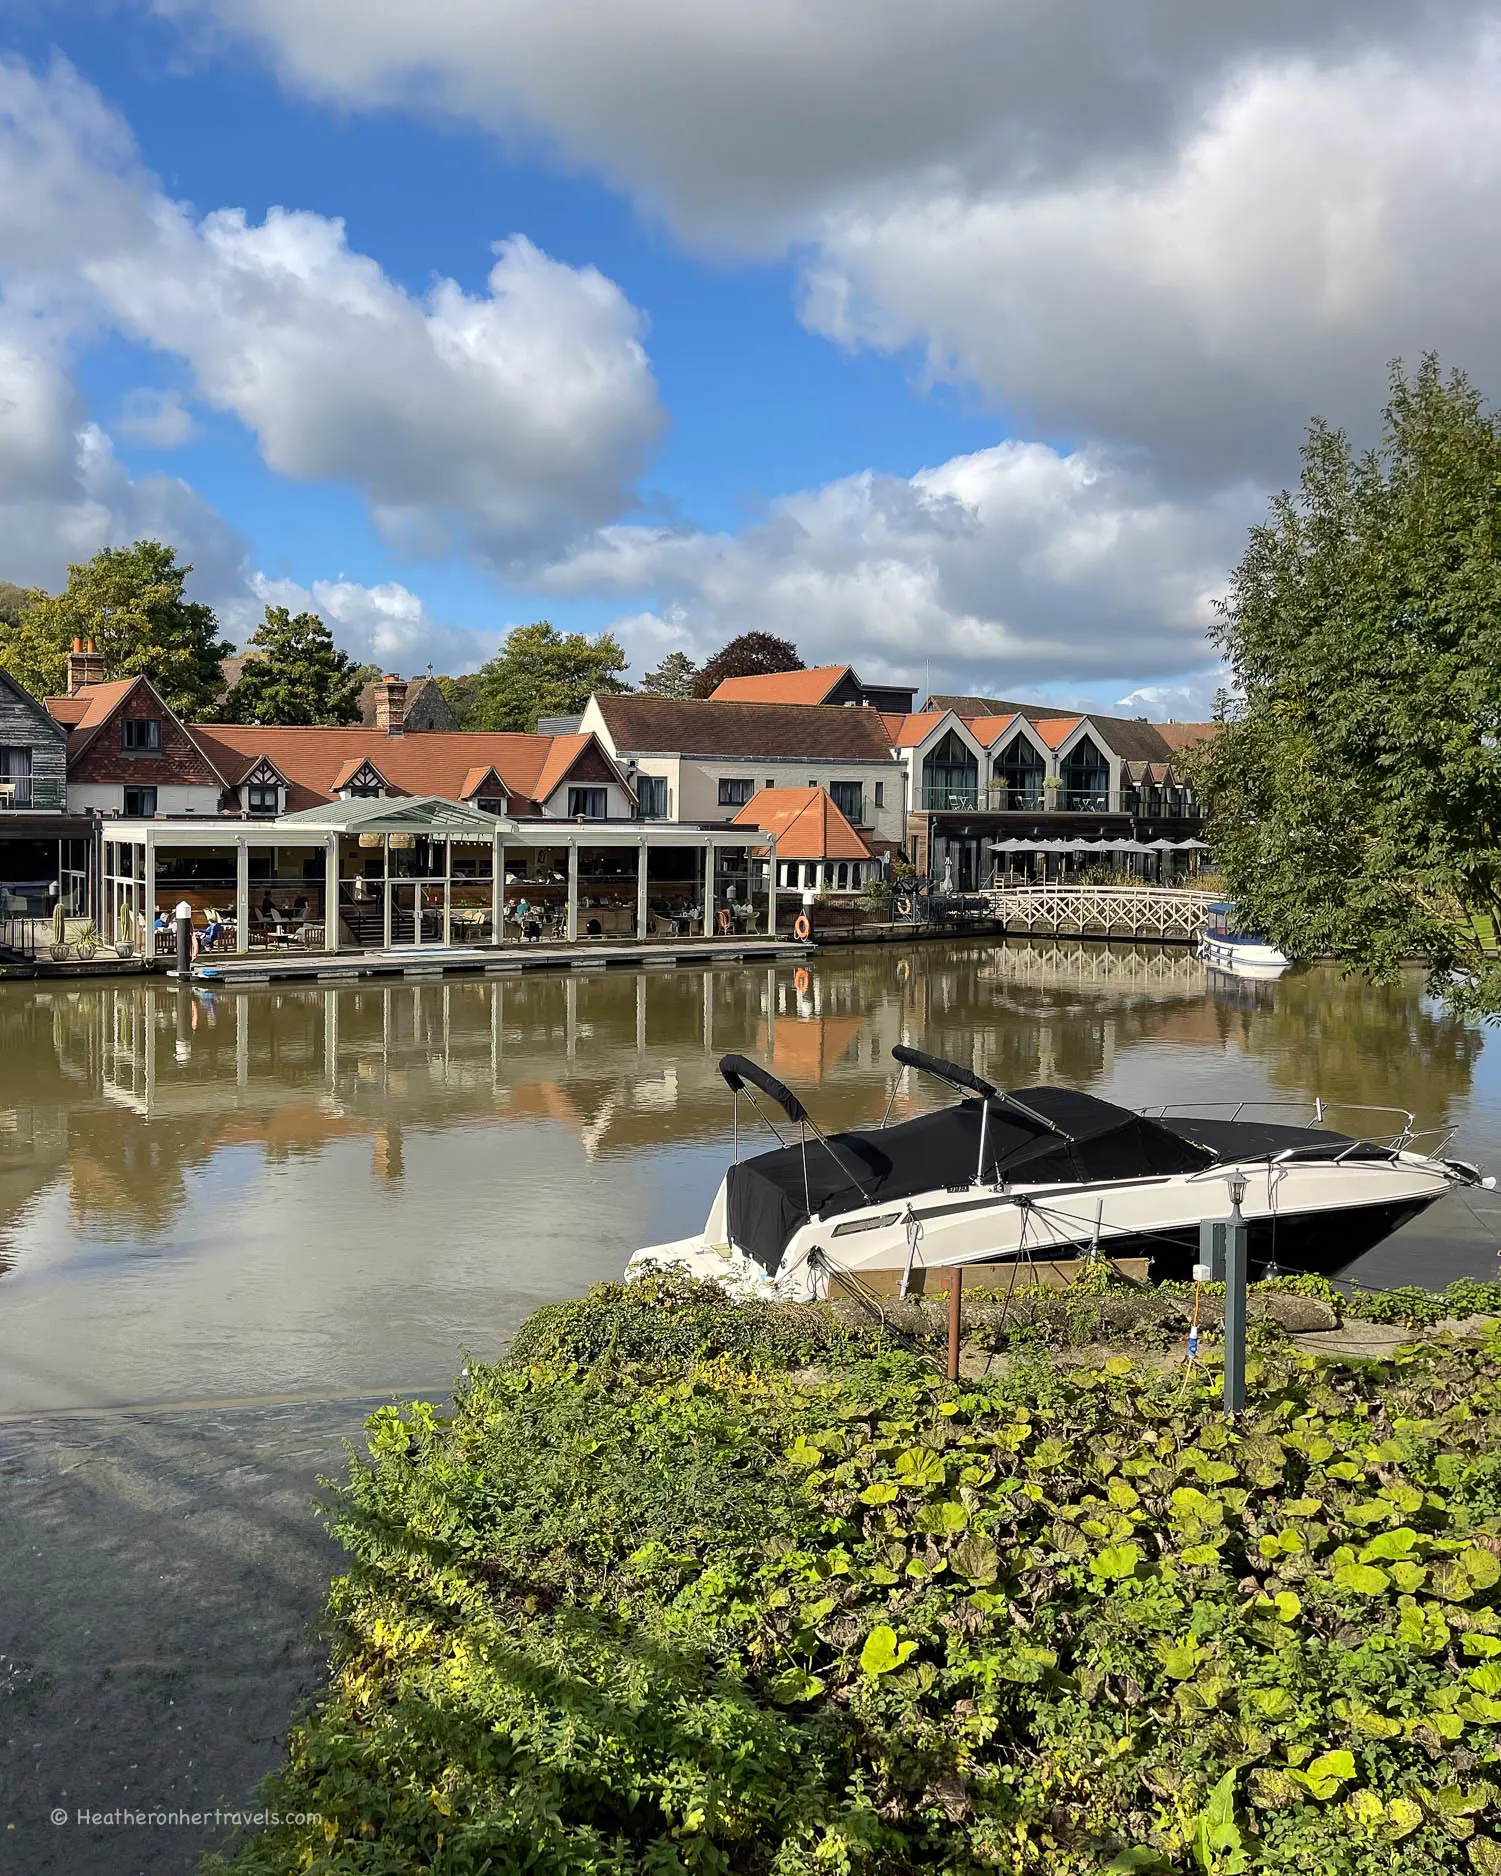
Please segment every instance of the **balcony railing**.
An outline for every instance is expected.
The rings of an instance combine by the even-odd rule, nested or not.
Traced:
[[[1072,787],[1021,787],[993,782],[985,788],[923,788],[920,806],[925,811],[976,811],[1041,814],[1123,814],[1149,819],[1199,819],[1201,810],[1196,802],[1184,799],[1173,790],[1156,789],[1100,790]]]
[[[0,812],[11,810],[41,811],[62,810],[65,806],[65,784],[60,778],[31,776],[0,776]]]

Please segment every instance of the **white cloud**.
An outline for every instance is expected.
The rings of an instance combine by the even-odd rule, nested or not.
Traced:
[[[809,325],[848,344],[920,348],[933,374],[977,386],[1028,433],[1110,441],[1155,452],[1171,474],[1290,476],[1296,442],[1314,410],[1370,428],[1388,358],[1436,346],[1501,389],[1501,330],[1491,316],[1501,276],[1501,128],[1496,0],[1339,0],[1208,7],[1198,0],[1082,0],[1075,5],[886,0],[644,0],[625,8],[606,0],[426,0],[157,0],[163,10],[258,40],[291,85],[345,103],[446,110],[596,168],[699,243],[789,253],[808,267],[802,306]]]
[[[108,325],[186,362],[202,401],[245,422],[271,468],[298,481],[342,480],[364,493],[381,528],[408,548],[470,550],[500,565],[559,550],[574,535],[620,512],[659,428],[661,416],[637,311],[597,269],[558,264],[520,235],[499,243],[485,292],[473,296],[444,279],[416,300],[349,245],[341,221],[275,208],[257,225],[233,208],[199,216],[164,197],[140,168],[126,129],[65,65],[40,78],[15,62],[0,61],[0,274],[13,312],[43,309],[56,327],[76,333]]]
[[[127,440],[152,449],[167,450],[180,447],[193,439],[197,433],[196,422],[176,391],[139,387],[128,392],[123,401],[120,416],[115,426],[116,432]]]
[[[375,662],[407,675],[418,671],[429,662],[441,671],[454,672],[472,668],[494,652],[498,635],[445,624],[435,619],[422,598],[398,582],[369,586],[345,579],[313,581],[309,586],[256,573],[249,582],[251,598],[225,610],[225,623],[242,643],[256,627],[266,606],[283,606],[292,612],[313,611],[328,625],[337,643],[359,662]]]
[[[699,657],[738,631],[757,627],[794,639],[807,662],[852,659],[867,678],[904,676],[934,687],[1007,693],[1040,683],[1139,680],[1199,666],[1214,595],[1260,496],[1244,486],[1192,500],[1166,498],[1150,478],[1099,451],[1057,452],[1039,444],[1007,443],[921,472],[909,480],[862,474],[775,502],[764,520],[734,536],[617,525],[546,572],[542,590],[652,595],[654,607],[616,622],[639,670],[676,647]]]
[[[1294,441],[1314,410],[1370,432],[1390,356],[1438,348],[1494,385],[1501,381],[1501,331],[1491,312],[1501,291],[1501,125],[1494,103],[1501,76],[1501,39],[1488,36],[1426,64],[1367,54],[1333,70],[1300,63],[1256,70],[1223,93],[1168,160],[1029,192],[969,187],[958,177],[916,179],[877,208],[830,211],[805,283],[804,320],[845,344],[924,346],[934,375],[979,384],[1032,425],[1144,446],[1162,462],[1219,475],[1250,469],[1287,480]]]
[[[1325,0],[1263,0],[1255,7],[1205,6],[1201,0],[1084,0],[1069,6],[898,0],[706,0],[553,0],[424,0],[155,0],[160,11],[198,23],[208,19],[262,43],[289,82],[338,102],[446,109],[513,138],[543,138],[568,160],[596,166],[696,235],[744,241],[776,238],[838,200],[939,165],[1023,187],[1168,144],[1197,101],[1248,60],[1380,41],[1404,48],[1474,12],[1477,0]]]
[[[1208,671],[1192,674],[1182,683],[1174,685],[1150,685],[1137,688],[1114,704],[1114,713],[1123,716],[1145,717],[1153,721],[1209,721],[1213,715],[1218,698],[1231,686],[1231,674],[1222,666]]]

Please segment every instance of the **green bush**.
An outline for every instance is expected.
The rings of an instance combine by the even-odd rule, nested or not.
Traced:
[[[470,1374],[449,1417],[420,1402],[371,1417],[368,1455],[339,1487],[335,1526],[352,1559],[331,1600],[337,1636],[331,1685],[292,1734],[288,1765],[268,1783],[267,1806],[321,1818],[249,1838],[228,1867],[245,1876],[295,1871],[777,1876],[933,1871],[1094,1876],[1099,1872],[1499,1873],[1497,1751],[1501,1692],[1501,1338],[1406,1349],[1390,1362],[1332,1368],[1280,1353],[1249,1362],[1250,1412],[1232,1429],[1218,1413],[1218,1371],[1110,1360],[1068,1370],[1016,1361],[1003,1377],[948,1388],[927,1362],[886,1347],[861,1353],[824,1314],[818,1380],[793,1365],[808,1354],[752,1306],[744,1315],[687,1292],[678,1324],[652,1332],[612,1294],[535,1317],[508,1363]]]

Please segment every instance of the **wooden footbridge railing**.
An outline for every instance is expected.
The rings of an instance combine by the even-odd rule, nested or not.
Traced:
[[[1060,885],[991,889],[982,894],[1008,933],[1193,942],[1206,923],[1209,907],[1218,901],[1214,893],[1174,887],[1107,887]]]

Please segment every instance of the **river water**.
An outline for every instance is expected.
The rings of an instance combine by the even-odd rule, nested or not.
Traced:
[[[0,986],[0,1412],[444,1390],[467,1350],[486,1358],[534,1307],[618,1274],[632,1248],[698,1229],[728,1154],[731,1104],[714,1066],[726,1049],[752,1054],[803,1093],[825,1127],[877,1123],[891,1091],[890,1045],[905,1039],[1014,1088],[1054,1080],[1135,1104],[1254,1100],[1389,1103],[1415,1111],[1419,1126],[1455,1130],[1452,1150],[1501,1171],[1501,1042],[1455,1022],[1423,997],[1417,979],[1379,990],[1320,967],[1255,987],[1211,977],[1184,951],[1016,942],[825,951],[807,967],[617,971],[373,987],[257,989],[212,998],[159,983]],[[1501,1224],[1449,1199],[1366,1258],[1355,1274],[1381,1283],[1496,1274]],[[919,1084],[899,1093],[898,1117],[942,1093]]]

